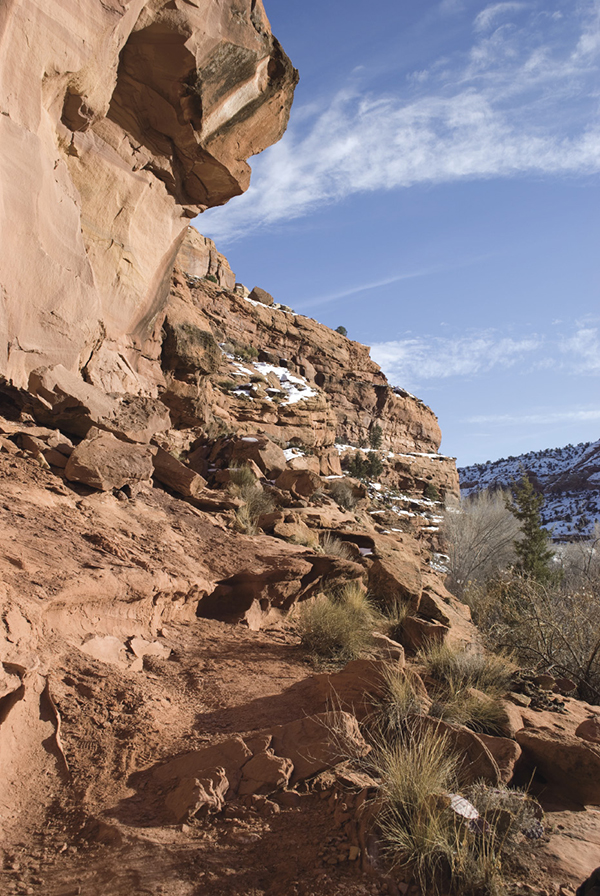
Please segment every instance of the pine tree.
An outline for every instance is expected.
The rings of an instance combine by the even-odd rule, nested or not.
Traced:
[[[548,546],[549,533],[541,526],[541,511],[544,501],[544,496],[536,491],[524,470],[521,480],[512,484],[513,497],[506,500],[506,507],[520,523],[521,538],[514,542],[518,560],[515,569],[526,577],[541,582],[549,582],[557,575],[550,565],[555,554]]]

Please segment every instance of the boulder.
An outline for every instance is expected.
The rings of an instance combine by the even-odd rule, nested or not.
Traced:
[[[242,773],[242,780],[238,788],[238,795],[242,796],[250,794],[256,794],[269,795],[278,789],[286,787],[292,775],[294,767],[292,760],[284,756],[276,756],[271,749],[256,753],[244,766]]]
[[[600,715],[596,715],[580,724],[575,731],[576,736],[584,740],[594,744],[600,744]]]
[[[370,749],[360,732],[357,719],[348,712],[340,711],[311,716],[268,730],[272,737],[271,747],[276,754],[291,759],[294,769],[290,781],[292,785],[318,774],[346,760],[352,756],[359,758],[366,756]]]
[[[167,761],[156,767],[153,771],[152,777],[157,784],[162,786],[166,785],[173,786],[173,782],[187,779],[196,780],[201,780],[216,773],[216,769],[222,769],[229,783],[228,791],[235,793],[242,778],[242,769],[248,760],[252,758],[253,753],[241,737],[237,735],[220,743],[181,755]]]
[[[249,298],[253,301],[255,301],[268,306],[272,306],[274,303],[274,299],[268,292],[261,288],[255,286],[249,294]]]
[[[157,433],[167,431],[171,425],[169,411],[163,403],[154,398],[135,395],[111,395],[96,387],[85,382],[77,375],[67,370],[61,365],[34,370],[29,377],[29,391],[33,397],[33,410],[38,420],[48,426],[55,427],[80,437],[86,437],[93,426],[117,434],[126,441],[148,443]]]
[[[220,812],[225,804],[225,797],[230,787],[229,781],[223,768],[219,767],[199,778],[184,778],[167,794],[164,804],[169,820],[175,823],[184,823],[196,817],[203,817]]]
[[[382,555],[376,544],[377,555],[371,564],[369,570],[369,589],[379,604],[391,608],[396,604],[402,605],[407,604],[412,612],[416,612],[419,608],[422,591],[422,577],[419,564],[415,560],[414,554],[408,551],[388,550]]]
[[[419,617],[407,616],[403,623],[401,641],[404,647],[414,653],[423,648],[444,643],[448,636],[450,629],[446,626],[440,623]]]
[[[524,756],[552,787],[571,799],[584,805],[600,805],[600,746],[560,730],[554,725],[553,730],[543,727],[539,729],[525,728],[517,732],[515,736]]]
[[[456,753],[459,763],[459,771],[462,783],[466,785],[481,780],[496,787],[501,781],[500,769],[490,750],[481,737],[466,727],[452,724],[430,717],[414,717],[413,719],[415,725],[424,727],[447,739],[450,748]]]
[[[80,482],[98,490],[105,491],[144,481],[150,481],[153,474],[153,455],[156,449],[149,446],[132,444],[121,441],[109,433],[93,430],[90,437],[76,447],[69,458],[65,470],[65,476],[69,481]]]
[[[263,435],[249,435],[238,439],[232,439],[223,443],[218,443],[210,458],[221,457],[226,461],[227,466],[241,466],[251,459],[267,479],[275,479],[288,467],[283,450],[267,437]]]
[[[153,476],[157,480],[185,497],[196,497],[206,486],[206,480],[159,446],[152,457],[154,471]]]
[[[289,491],[294,495],[300,497],[310,497],[321,487],[322,483],[320,476],[307,470],[291,470],[287,469],[281,473],[275,482],[276,487],[284,491]]]
[[[522,752],[520,746],[513,739],[502,737],[491,736],[479,733],[478,737],[491,754],[498,767],[501,781],[506,784],[512,779],[516,763],[520,757]]]

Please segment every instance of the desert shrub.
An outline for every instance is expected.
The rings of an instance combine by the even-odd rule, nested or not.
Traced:
[[[336,328],[335,332],[345,337],[347,337],[347,329],[343,326],[341,325]]]
[[[352,552],[349,546],[344,542],[330,533],[325,533],[321,540],[320,545],[324,554],[342,559],[351,560],[352,558]]]
[[[423,893],[432,894],[449,893],[464,896],[493,896],[502,892],[501,867],[501,842],[492,823],[488,823],[484,836],[451,808],[452,795],[457,793],[459,763],[447,738],[434,730],[417,724],[401,739],[390,741],[382,739],[375,746],[372,762],[382,782],[380,793],[383,798],[383,808],[378,819],[386,853],[393,866],[408,867],[417,880]]]
[[[467,595],[476,621],[494,647],[513,650],[519,662],[547,672],[570,678],[577,684],[579,696],[589,702],[600,704],[600,588],[594,583],[574,588],[559,581],[547,585],[515,574],[496,580]]]
[[[383,471],[383,463],[381,457],[375,452],[369,452],[367,457],[362,451],[357,451],[347,463],[347,470],[350,476],[365,481],[373,481],[378,479]]]
[[[359,657],[369,646],[377,618],[376,612],[365,594],[357,584],[349,583],[337,593],[323,595],[313,602],[300,607],[298,622],[298,629],[303,647],[316,658],[345,662]]]
[[[506,492],[486,490],[464,499],[458,507],[451,507],[445,512],[443,529],[447,547],[449,575],[447,587],[460,598],[472,584],[481,584],[511,565],[516,558],[514,543],[519,534],[519,523],[506,507]]]
[[[257,360],[259,353],[255,346],[237,344],[234,344],[234,355],[236,359],[247,361]]]
[[[383,692],[376,702],[369,721],[369,728],[375,732],[376,741],[390,743],[403,736],[412,718],[423,714],[425,708],[423,699],[418,695],[409,672],[400,669],[395,665],[390,664],[384,668],[383,677]]]
[[[505,714],[501,706],[495,698],[474,694],[467,689],[461,688],[455,690],[444,688],[429,710],[430,715],[445,721],[465,726],[476,732],[491,735],[498,735],[502,733]]]
[[[211,274],[205,274],[204,279],[208,281],[216,284],[218,283],[218,279],[215,275]]]
[[[424,493],[424,497],[428,500],[435,502],[439,502],[441,500],[439,491],[436,486],[432,483],[428,483],[425,488]]]
[[[516,667],[509,657],[467,648],[456,648],[443,644],[433,645],[419,652],[418,658],[425,666],[428,672],[440,685],[455,692],[461,689],[474,688],[490,696],[497,696],[505,692],[509,686]]]
[[[457,649],[444,645],[436,645],[420,652],[419,658],[435,681],[431,691],[434,701],[429,713],[433,716],[451,722],[464,725],[475,731],[493,735],[501,732],[504,714],[496,698],[509,689],[515,666],[510,658],[466,649]]]
[[[342,479],[332,481],[329,489],[329,493],[335,502],[344,509],[352,510],[356,505],[356,499],[351,486]]]
[[[272,497],[263,488],[252,471],[248,466],[242,466],[229,469],[231,481],[229,491],[246,502],[236,511],[236,523],[239,530],[247,534],[256,534],[260,517],[273,511],[275,507],[275,503]]]

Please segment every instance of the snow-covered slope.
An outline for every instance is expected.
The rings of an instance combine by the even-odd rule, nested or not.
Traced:
[[[495,461],[459,468],[460,483],[462,496],[490,487],[509,487],[512,481],[520,479],[524,469],[536,487],[544,493],[543,521],[557,539],[590,534],[596,520],[600,521],[600,441],[527,453],[516,457],[512,456]]]

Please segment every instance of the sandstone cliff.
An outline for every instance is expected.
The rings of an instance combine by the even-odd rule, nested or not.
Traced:
[[[157,323],[167,295],[172,264],[191,217],[206,207],[221,204],[247,189],[250,172],[246,159],[277,140],[285,129],[297,75],[271,31],[261,0],[143,0],[62,2],[58,0],[11,0],[0,7],[0,187],[2,194],[0,297],[0,373],[25,387],[32,369],[57,363],[74,372],[85,370],[88,381],[115,391],[152,394],[157,376]]]
[[[365,348],[275,302],[264,290],[243,288],[214,244],[187,227],[197,210],[226,201],[248,185],[247,157],[281,136],[297,76],[271,32],[260,0],[13,0],[0,6],[0,173],[3,259],[0,268],[0,890],[44,896],[201,896],[399,893],[424,896],[409,867],[388,873],[381,860],[375,813],[384,787],[361,763],[372,752],[369,731],[391,675],[411,691],[417,725],[445,736],[460,761],[464,784],[481,778],[496,796],[508,782],[535,783],[552,800],[577,799],[579,808],[600,801],[600,737],[595,709],[570,697],[576,684],[546,676],[507,681],[491,734],[440,719],[439,687],[420,661],[418,649],[434,644],[482,653],[469,611],[445,589],[438,524],[443,498],[458,489],[454,461],[440,456],[437,420],[419,400],[389,385]],[[297,629],[298,608],[336,602],[347,587],[362,600],[367,591],[375,603],[361,655],[344,668],[310,668]],[[519,856],[528,880],[573,884],[596,863],[599,821],[595,808],[577,813],[555,812],[556,830],[533,824],[540,848],[519,840]],[[370,439],[369,466],[348,468]],[[375,617],[397,640],[372,629]],[[487,698],[470,687],[471,703]]]

